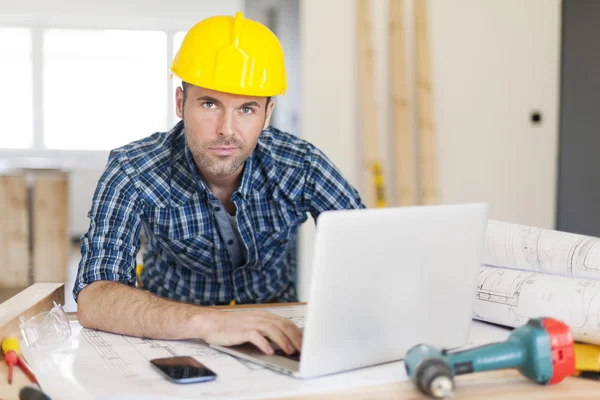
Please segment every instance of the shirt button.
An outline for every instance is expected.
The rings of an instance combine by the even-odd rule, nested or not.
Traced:
[[[214,208],[215,212],[220,212],[221,208],[220,207],[216,207]]]
[[[229,239],[227,243],[230,245],[233,245],[234,244],[234,240],[233,239]]]

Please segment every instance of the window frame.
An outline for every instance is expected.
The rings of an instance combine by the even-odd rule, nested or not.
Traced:
[[[26,39],[22,37],[16,41],[20,43],[25,43],[29,46],[28,51],[23,51],[19,56],[27,55],[25,58],[17,61],[25,61],[26,65],[26,69],[31,69],[27,72],[31,77],[33,65],[32,67],[33,62],[32,33],[31,29],[20,27],[6,27],[0,25],[0,29],[15,29],[23,32],[14,32],[14,34],[25,33],[27,37]],[[32,92],[33,88],[31,86],[32,82],[31,81],[26,85],[22,85],[28,88],[30,92],[27,94],[31,97],[27,101],[31,101],[31,106],[27,111],[28,115],[31,119],[27,125],[28,132],[31,136],[27,138],[26,142],[30,142],[30,144],[22,143],[17,143],[17,147],[8,147],[6,148],[23,149],[29,148],[33,143],[33,119],[35,119],[33,113],[33,105]],[[26,76],[24,71],[19,71],[22,73],[17,73],[9,74],[8,78],[13,84],[16,83],[23,91],[24,89],[18,82],[14,82],[15,79],[22,79],[21,75]],[[6,92],[13,101],[12,105],[18,108],[25,106],[25,104],[21,105],[14,103],[14,99],[21,96],[14,96],[10,91]],[[2,111],[1,115],[10,115],[11,109]],[[7,88],[2,87],[0,90],[6,91]],[[6,126],[3,126],[3,134],[5,134],[6,130],[4,130]],[[12,33],[8,35],[12,39]],[[14,63],[12,67],[17,66]],[[0,59],[0,63],[4,61]]]
[[[185,32],[193,25],[193,21],[167,21],[148,18],[141,18],[137,19],[104,17],[84,18],[64,17],[56,18],[46,21],[35,17],[13,16],[0,16],[0,27],[7,28],[27,28],[31,30],[32,53],[33,138],[31,148],[0,148],[0,159],[9,160],[10,164],[18,165],[29,164],[28,159],[47,159],[51,164],[64,166],[69,169],[73,167],[95,169],[104,167],[110,150],[58,149],[50,149],[44,146],[43,117],[43,48],[44,32],[49,29],[82,30],[104,30],[157,31],[166,33],[166,52],[168,65],[165,66],[165,83],[167,90],[166,114],[168,127],[172,127],[178,120],[177,116],[172,113],[175,108],[174,89],[174,80],[169,77],[168,70],[176,52],[173,44],[175,35],[180,32]]]

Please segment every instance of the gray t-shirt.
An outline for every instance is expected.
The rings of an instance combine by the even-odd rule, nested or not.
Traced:
[[[242,266],[246,262],[247,258],[245,254],[245,248],[237,223],[236,216],[230,215],[220,201],[214,199],[212,202],[215,212],[218,228],[227,245],[228,250],[234,267]]]

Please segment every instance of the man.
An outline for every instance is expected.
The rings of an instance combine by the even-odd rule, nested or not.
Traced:
[[[300,330],[290,321],[267,312],[247,313],[227,313],[203,307],[216,304],[281,302],[296,301],[294,243],[298,227],[306,220],[308,212],[316,219],[323,210],[364,208],[356,190],[346,182],[334,165],[313,145],[269,126],[274,106],[273,97],[286,89],[283,53],[277,38],[264,26],[237,13],[235,17],[212,17],[197,23],[187,34],[170,69],[185,82],[176,91],[177,114],[182,120],[169,132],[158,133],[112,151],[95,193],[90,213],[90,228],[82,238],[82,257],[73,293],[78,305],[78,317],[82,326],[128,335],[164,339],[200,338],[212,344],[229,345],[252,342],[268,355],[274,352],[268,338],[289,354],[300,350],[302,337]],[[145,290],[136,289],[135,257],[140,247],[139,233],[143,227],[146,239],[142,280]]]

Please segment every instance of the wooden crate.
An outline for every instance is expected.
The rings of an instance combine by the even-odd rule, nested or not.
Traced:
[[[20,287],[27,286],[30,282],[29,270],[30,262],[30,253],[28,217],[27,187],[24,175],[8,174],[0,177],[0,271],[0,286],[11,287]]]
[[[65,282],[70,244],[68,232],[68,177],[66,173],[58,170],[38,170],[16,169],[3,173],[0,178],[0,288],[25,287],[38,282]]]

